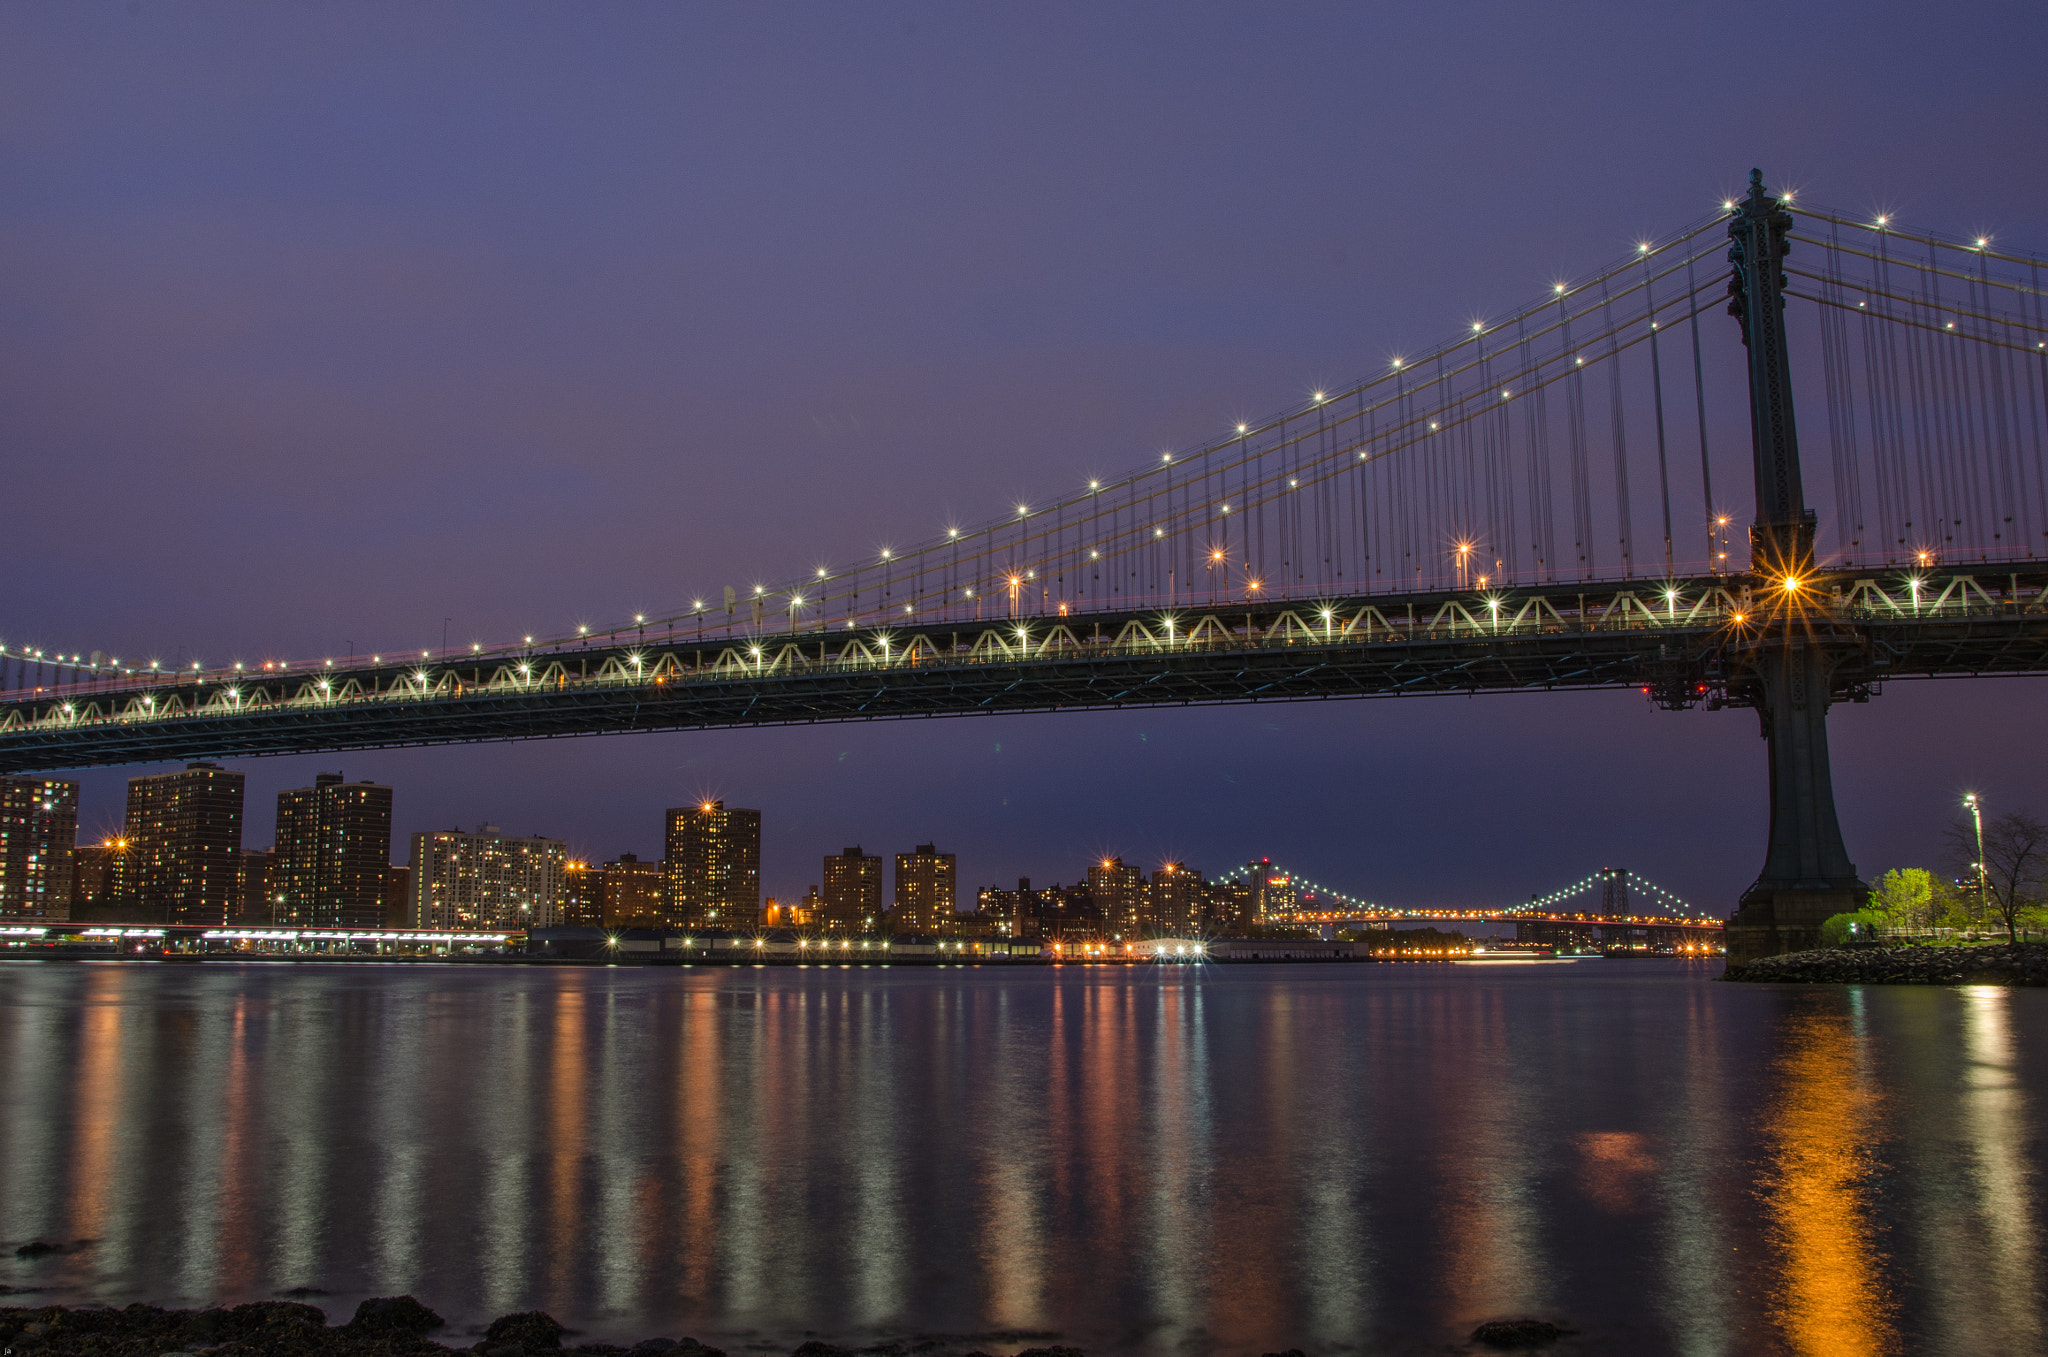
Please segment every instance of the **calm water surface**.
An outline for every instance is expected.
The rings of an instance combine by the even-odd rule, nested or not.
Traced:
[[[938,1335],[941,1347],[1012,1351],[1049,1333],[1098,1353],[1445,1352],[1487,1318],[1541,1314],[1580,1330],[1572,1352],[2028,1353],[2044,1350],[2043,1099],[2048,1097],[2048,991],[1762,988],[1711,983],[1719,963],[1594,961],[1559,965],[863,970],[0,964],[0,1282],[51,1299],[210,1305],[310,1286],[336,1319],[367,1294],[416,1293],[464,1328],[502,1312],[540,1307],[599,1339],[689,1334],[728,1348],[784,1351],[807,1334],[863,1343]],[[12,1248],[32,1238],[89,1242],[62,1256],[20,1261]]]

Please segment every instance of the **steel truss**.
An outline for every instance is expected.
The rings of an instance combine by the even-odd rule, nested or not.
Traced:
[[[470,663],[395,664],[243,676],[147,679],[18,694],[0,704],[0,772],[579,735],[1002,713],[1437,694],[1638,687],[1666,708],[1756,706],[1758,657],[1792,643],[1826,656],[1832,701],[1864,701],[1887,679],[2048,673],[2048,573],[1977,566],[1968,571],[1818,573],[1805,579],[1717,576],[1491,591],[1228,603],[1197,609],[1034,616],[985,623],[740,635],[709,645],[594,645],[490,657]]]

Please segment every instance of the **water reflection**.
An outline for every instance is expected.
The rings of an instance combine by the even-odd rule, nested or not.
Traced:
[[[1794,1352],[1822,1357],[1848,1357],[1891,1350],[1891,1298],[1880,1277],[1869,1201],[1876,1094],[1868,1070],[1864,1036],[1832,992],[1800,1004],[1781,1024],[1775,1100],[1765,1123],[1773,1173],[1765,1194],[1773,1241],[1783,1257],[1778,1286],[1770,1313]]]
[[[2018,1350],[2043,1335],[2042,1286],[2035,1176],[2040,1170],[2026,1155],[2033,1136],[2027,1092],[2021,1081],[2013,1024],[2014,994],[2002,988],[1978,987],[1963,991],[1960,1015],[1964,1045],[1959,1094],[1961,1125],[1954,1199],[1941,1214],[1954,1264],[1942,1272],[1958,1322],[1953,1334],[1955,1345],[1977,1351]]]
[[[1686,965],[1598,963],[1524,970],[1289,966],[1146,971],[477,969],[436,967],[0,965],[0,1283],[70,1300],[238,1301],[311,1285],[341,1314],[362,1295],[414,1291],[463,1325],[515,1309],[545,1307],[598,1339],[687,1332],[734,1349],[786,1350],[807,1333],[861,1342],[950,1333],[942,1348],[1012,1351],[1040,1331],[1088,1349],[1177,1354],[1445,1349],[1485,1318],[1538,1312],[1576,1327],[1587,1352],[2027,1351],[2042,1329],[2042,1151],[2033,1108],[2048,1073],[2048,994],[1999,991],[1803,991],[1718,985]],[[42,1260],[12,1256],[30,1238],[98,1241]]]

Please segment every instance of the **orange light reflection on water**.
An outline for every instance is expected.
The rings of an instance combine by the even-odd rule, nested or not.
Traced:
[[[1771,1240],[1778,1254],[1779,1274],[1767,1310],[1793,1352],[1821,1357],[1847,1357],[1893,1351],[1892,1304],[1882,1283],[1866,1197],[1869,1162],[1865,1148],[1873,1132],[1877,1098],[1865,1075],[1863,1041],[1847,1013],[1811,1007],[1788,1016],[1781,1031],[1781,1053],[1774,1072],[1778,1085],[1763,1126],[1772,1170],[1763,1192]]]

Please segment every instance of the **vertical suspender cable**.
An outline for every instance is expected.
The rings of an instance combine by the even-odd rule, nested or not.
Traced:
[[[1707,530],[1708,568],[1711,573],[1715,569],[1714,551],[1716,510],[1712,488],[1706,413],[1704,401],[1702,363],[1698,322],[1699,304],[1693,257],[1689,257],[1687,263],[1689,298],[1688,306],[1695,385],[1695,394],[1703,496]]]
[[[1632,504],[1629,484],[1625,412],[1622,399],[1621,356],[1618,331],[1613,322],[1613,311],[1608,279],[1601,279],[1603,323],[1608,329],[1608,382],[1610,393],[1610,421],[1617,507],[1617,527],[1624,579],[1633,578]]]
[[[1673,540],[1659,346],[1657,311],[1652,294],[1652,282],[1649,253],[1645,252],[1643,258],[1645,305],[1650,330],[1649,341],[1652,363],[1654,411],[1656,424],[1658,459],[1664,540],[1665,572],[1667,580],[1674,575]]]

